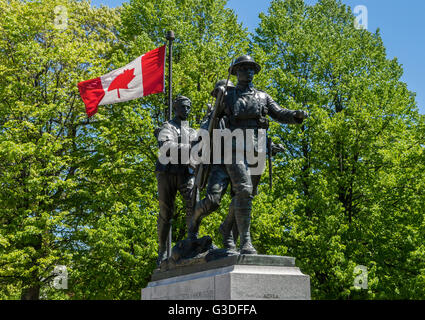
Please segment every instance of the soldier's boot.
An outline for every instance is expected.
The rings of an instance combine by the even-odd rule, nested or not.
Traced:
[[[199,228],[203,217],[205,216],[205,211],[204,199],[198,202],[197,202],[193,210],[193,212],[189,220],[190,220],[188,224],[188,239],[191,240],[196,240],[198,237]]]
[[[229,231],[228,226],[225,226],[223,222],[219,227],[219,231],[223,238],[223,244],[224,248],[230,250],[235,251],[236,249],[236,247],[231,229]]]
[[[220,201],[220,197],[216,195],[211,195],[207,194],[205,198],[197,202],[193,210],[192,218],[190,220],[188,231],[188,239],[192,240],[196,240],[198,236],[199,227],[203,218],[207,216],[211,213],[219,208]]]
[[[167,259],[166,245],[169,232],[169,229],[171,225],[169,222],[166,222],[160,218],[159,217],[157,226],[158,238],[159,247],[158,250],[158,255],[156,263],[159,268],[163,260]]]
[[[162,262],[167,259],[167,254],[166,250],[160,251],[159,249],[158,252],[158,256],[156,262],[157,267],[159,268]]]
[[[240,254],[257,254],[256,250],[253,246],[251,242],[250,230],[251,214],[251,209],[243,209],[237,208],[235,211],[236,220],[238,227],[240,239]]]
[[[232,229],[235,223],[234,208],[234,200],[233,198],[231,204],[230,202],[229,210],[228,214],[222,224],[220,225],[219,230],[223,238],[223,244],[224,248],[230,250],[235,251],[236,249],[235,241],[234,236],[234,232],[232,232]]]

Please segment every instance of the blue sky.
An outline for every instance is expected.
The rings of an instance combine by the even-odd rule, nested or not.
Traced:
[[[416,101],[421,114],[425,114],[425,83],[424,79],[425,71],[425,18],[423,18],[425,10],[425,0],[342,0],[342,3],[349,5],[353,8],[360,5],[366,6],[368,13],[368,31],[375,32],[379,27],[384,44],[387,49],[387,54],[389,59],[397,57],[404,70],[402,81],[406,82],[410,91],[417,92]],[[254,32],[259,22],[258,16],[260,12],[267,12],[270,0],[228,0],[227,7],[233,9],[237,15],[240,22],[247,27],[249,31]],[[92,0],[92,4],[96,5],[103,4],[113,7],[117,6],[126,1],[120,0]],[[309,4],[314,4],[318,0],[304,0]]]

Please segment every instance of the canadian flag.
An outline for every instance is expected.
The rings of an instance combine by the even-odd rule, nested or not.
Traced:
[[[140,56],[125,66],[110,72],[107,74],[97,78],[84,81],[78,83],[80,95],[86,107],[86,112],[89,118],[96,113],[99,105],[111,104],[130,100],[156,93],[164,92],[165,87],[164,83],[165,79],[164,75],[165,61],[165,45]]]

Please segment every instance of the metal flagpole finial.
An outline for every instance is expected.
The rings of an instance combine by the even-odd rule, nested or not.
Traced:
[[[171,31],[167,31],[166,38],[167,40],[172,41],[176,38],[175,37],[174,32],[170,30]]]

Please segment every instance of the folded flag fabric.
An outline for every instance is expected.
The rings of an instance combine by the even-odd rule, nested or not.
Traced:
[[[97,112],[99,105],[112,104],[127,101],[159,92],[164,92],[165,88],[164,82],[165,78],[165,51],[166,47],[165,45],[140,56],[125,66],[112,71],[107,74],[97,78],[84,81],[78,83],[80,95],[86,107],[86,112],[89,118]]]

